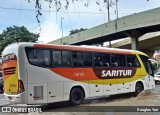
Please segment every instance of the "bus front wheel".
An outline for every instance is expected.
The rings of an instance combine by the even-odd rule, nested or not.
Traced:
[[[136,83],[135,90],[135,96],[136,96],[143,91],[143,85],[140,83]]]
[[[75,88],[71,90],[70,97],[70,104],[74,105],[78,105],[82,103],[84,99],[84,93],[82,89],[80,88]]]

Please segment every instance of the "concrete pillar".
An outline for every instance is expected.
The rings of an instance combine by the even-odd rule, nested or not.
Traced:
[[[139,50],[138,47],[138,38],[143,35],[143,33],[142,35],[139,31],[133,30],[129,30],[131,31],[124,31],[124,34],[131,38],[131,49],[134,50]]]
[[[134,50],[139,50],[138,47],[138,38],[132,37],[131,38],[131,49]]]
[[[113,47],[111,45],[111,41],[109,41],[109,48]]]

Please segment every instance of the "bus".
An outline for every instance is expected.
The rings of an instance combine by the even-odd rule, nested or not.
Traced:
[[[112,95],[133,92],[136,96],[144,90],[149,90],[155,88],[154,75],[153,69],[151,63],[148,59],[147,55],[139,51],[131,50],[100,47],[85,46],[63,45],[40,44],[38,43],[25,43],[15,43],[10,45],[5,48],[2,54],[2,67],[4,83],[4,93],[5,97],[10,103],[27,104],[47,104],[56,102],[69,101],[73,105],[77,105],[82,103],[84,99]]]

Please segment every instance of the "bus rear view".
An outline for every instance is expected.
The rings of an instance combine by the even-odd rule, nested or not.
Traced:
[[[3,61],[2,64],[3,77],[4,83],[4,94],[7,100],[9,100],[11,102],[15,103],[19,103],[21,102],[20,97],[21,95],[20,94],[25,90],[24,88],[23,81],[19,79],[19,74],[18,70],[19,66],[18,66],[19,64],[17,60],[18,58],[18,48],[16,44],[13,44],[8,47],[6,47],[2,54],[3,55],[2,60]]]

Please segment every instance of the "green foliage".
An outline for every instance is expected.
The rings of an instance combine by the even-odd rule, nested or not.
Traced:
[[[81,28],[78,30],[79,29],[72,30],[70,31],[70,35],[83,31],[88,29],[87,28],[85,29]]]
[[[39,35],[37,34],[32,33],[28,31],[26,27],[22,26],[20,27],[15,26],[11,27],[7,27],[5,31],[4,29],[1,35],[0,33],[0,52],[2,52],[5,47],[9,44],[16,42],[34,42],[38,40]]]

